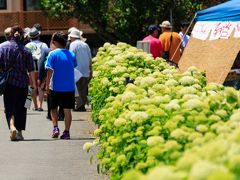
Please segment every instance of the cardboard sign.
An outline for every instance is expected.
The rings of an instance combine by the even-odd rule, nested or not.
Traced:
[[[203,41],[199,39],[194,38],[191,36],[189,41],[179,62],[179,69],[183,72],[187,70],[189,66],[194,66],[206,72],[207,82],[213,82],[222,84],[225,80],[231,68],[238,53],[240,49],[240,38],[233,38],[233,32],[229,39],[218,39],[213,41],[207,40]]]

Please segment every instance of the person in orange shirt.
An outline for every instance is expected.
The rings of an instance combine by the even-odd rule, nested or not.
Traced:
[[[178,64],[179,61],[181,56],[181,38],[177,32],[172,32],[172,26],[169,21],[163,21],[159,26],[161,27],[162,33],[159,38],[162,44],[163,49],[163,53],[162,57],[166,59],[167,60],[172,61],[176,64]],[[168,57],[167,55],[168,53]]]

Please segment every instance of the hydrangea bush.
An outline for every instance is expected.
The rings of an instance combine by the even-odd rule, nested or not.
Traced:
[[[97,138],[93,143],[87,143],[84,147],[88,152],[93,146],[97,145],[101,147],[97,156],[99,160],[99,170],[103,173],[109,173],[111,179],[176,179],[213,179],[222,178],[233,179],[240,176],[240,160],[239,156],[240,148],[240,132],[239,128],[240,114],[238,110],[240,106],[239,92],[232,88],[213,83],[206,84],[206,79],[203,73],[198,70],[194,67],[189,68],[186,72],[181,73],[166,64],[164,60],[160,59],[154,60],[147,54],[128,45],[121,43],[117,45],[105,44],[98,54],[94,62],[98,75],[93,78],[91,90],[91,98],[97,121],[99,127],[94,133]],[[130,79],[134,79],[134,83],[124,84],[123,80],[127,75]],[[121,70],[121,74],[111,74],[120,66],[127,71]],[[110,67],[105,64],[110,62],[115,68]],[[117,78],[122,79],[117,83],[113,80]],[[100,100],[103,104],[93,105]],[[134,71],[129,72],[129,69],[137,67]],[[112,91],[117,88],[117,92]],[[143,63],[142,60],[148,63]],[[145,64],[141,66],[139,64]]]
[[[115,45],[109,43],[105,43],[103,47],[99,48],[99,50],[95,58],[93,58],[93,78],[90,83],[90,94],[92,109],[93,119],[95,123],[99,124],[99,111],[105,106],[106,102],[105,100],[110,96],[115,96],[122,93],[125,89],[128,82],[132,82],[139,76],[146,76],[150,74],[156,70],[156,69],[161,70],[168,68],[174,68],[169,66],[169,65],[158,59],[154,61],[151,55],[146,53],[141,50],[131,46],[125,43],[119,43]]]

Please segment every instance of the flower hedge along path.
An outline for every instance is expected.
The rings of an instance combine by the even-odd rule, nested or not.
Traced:
[[[240,177],[240,131],[239,127],[240,115],[239,109],[240,103],[239,92],[233,88],[211,83],[206,86],[206,79],[202,72],[193,67],[189,68],[186,72],[181,74],[174,68],[169,66],[161,59],[153,60],[151,56],[135,48],[123,43],[116,45],[105,44],[98,54],[94,62],[95,75],[91,84],[91,99],[94,104],[99,98],[104,105],[97,105],[95,114],[99,128],[94,133],[97,138],[93,143],[86,143],[83,148],[88,151],[94,146],[100,146],[101,150],[97,156],[99,160],[99,170],[103,173],[109,173],[111,179],[147,179],[151,180],[160,179],[191,179],[195,180],[208,179],[235,179]],[[126,75],[133,79],[135,83],[124,84],[124,79]],[[135,69],[131,65],[144,64],[144,66]],[[105,66],[108,61],[114,61],[111,66]],[[122,69],[118,76],[117,69]],[[129,72],[132,67],[134,71]],[[102,92],[102,99],[99,97]],[[132,61],[128,65],[128,61]]]
[[[90,92],[92,108],[93,120],[98,124],[102,124],[99,121],[99,113],[101,109],[105,106],[106,102],[105,100],[110,96],[115,96],[123,93],[126,87],[126,81],[132,81],[136,79],[136,77],[142,76],[146,76],[153,73],[156,69],[160,71],[167,68],[174,68],[159,60],[154,61],[150,54],[147,54],[141,50],[131,46],[124,43],[119,43],[116,45],[112,45],[106,42],[103,47],[99,48],[97,55],[93,60],[93,78],[90,83]]]

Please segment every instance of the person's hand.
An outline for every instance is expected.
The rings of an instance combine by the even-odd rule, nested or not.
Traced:
[[[41,82],[38,78],[37,83],[37,85],[40,86]]]
[[[46,85],[45,90],[47,94],[50,94],[50,90],[49,85]]]
[[[34,85],[31,85],[31,89],[34,91],[38,90],[37,89],[37,88],[36,84],[32,84]]]
[[[32,91],[32,95],[35,95],[36,97],[37,93],[37,88],[35,84],[32,84],[30,87]]]

